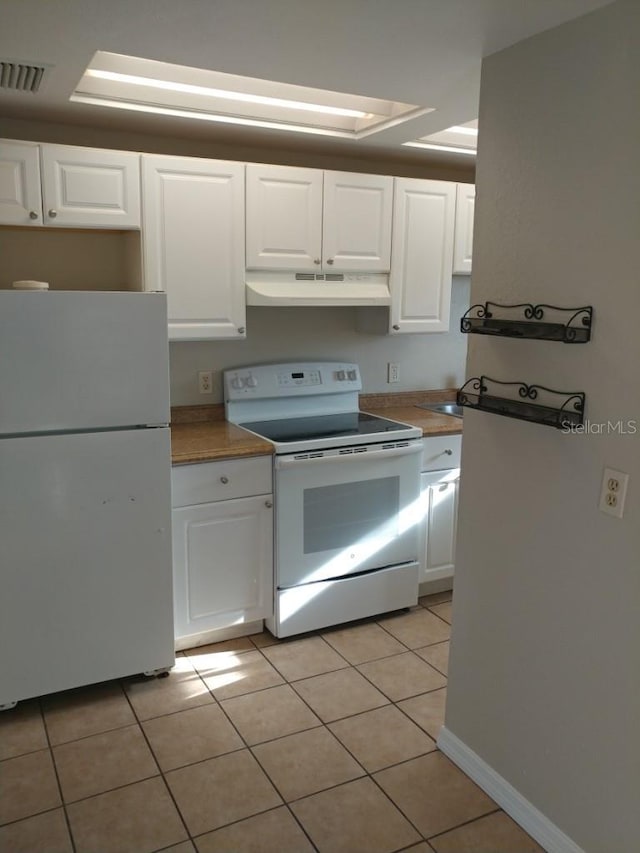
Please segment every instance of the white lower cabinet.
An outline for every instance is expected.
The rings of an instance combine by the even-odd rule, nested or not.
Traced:
[[[421,537],[420,570],[419,580],[420,584],[452,578],[454,574],[460,468],[461,435],[454,436],[440,436],[424,439],[423,470],[421,477],[421,504],[423,519],[423,527]]]
[[[271,493],[271,458],[253,458],[176,467],[172,473],[174,505],[172,516],[173,538],[174,614],[176,645],[182,648],[207,642],[207,633],[241,627],[269,616],[273,610],[273,497]],[[267,489],[263,494],[247,494],[254,491]]]

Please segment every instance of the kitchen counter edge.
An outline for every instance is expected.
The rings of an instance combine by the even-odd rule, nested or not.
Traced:
[[[224,406],[219,405],[178,407],[172,409],[171,435],[172,465],[179,465],[246,457],[272,455],[274,450],[271,443],[224,419]],[[417,408],[416,402],[437,402],[445,397],[448,391],[419,392],[419,399],[414,401],[418,393],[391,395],[362,395],[360,406],[362,411],[403,422],[421,429],[424,436],[462,434],[462,419]]]

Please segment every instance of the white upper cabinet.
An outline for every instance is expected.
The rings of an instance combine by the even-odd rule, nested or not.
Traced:
[[[246,265],[248,269],[312,270],[317,271],[321,263],[322,209],[322,172],[314,169],[247,164],[246,170],[247,222],[246,247]]]
[[[391,294],[390,333],[442,332],[448,330],[451,296],[456,184],[447,182],[400,178],[396,178],[393,227],[393,242],[390,283]]]
[[[140,228],[140,188],[139,155],[135,153],[69,146],[2,141],[0,145],[0,224],[128,230]]]
[[[456,203],[455,230],[453,274],[470,275],[472,268],[472,256],[475,200],[475,184],[457,184]]]
[[[393,190],[393,178],[387,176],[367,175],[278,166],[247,164],[247,230],[246,261],[248,269],[270,269],[321,272],[387,272],[390,266],[391,225]]]
[[[326,171],[324,176],[323,235],[323,265],[330,269],[349,271],[388,272],[390,268],[393,189],[393,177],[386,176]]]
[[[41,159],[44,224],[52,226],[83,227],[99,227],[111,229],[136,229],[140,227],[140,180],[139,163],[140,157],[137,153],[84,148],[80,147],[43,144],[41,148]]]
[[[43,225],[42,212],[39,149],[35,143],[22,142],[0,141],[0,224],[9,225]]]
[[[145,290],[165,290],[167,294],[170,339],[180,340],[232,338],[245,338],[244,229],[244,165],[240,163],[178,157],[142,155],[143,211],[143,245]]]

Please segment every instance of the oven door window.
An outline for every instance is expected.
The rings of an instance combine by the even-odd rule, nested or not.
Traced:
[[[356,543],[362,544],[383,534],[397,536],[397,523],[400,504],[400,487],[399,476],[378,479],[308,488],[303,490],[303,553],[310,554],[348,548]]]

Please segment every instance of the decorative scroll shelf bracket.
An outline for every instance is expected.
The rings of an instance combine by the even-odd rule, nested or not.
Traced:
[[[587,343],[590,339],[593,316],[593,308],[589,306],[578,308],[564,308],[543,304],[535,305],[528,303],[509,305],[502,305],[498,303],[487,302],[471,306],[461,319],[460,329],[464,333],[555,341],[567,343]]]
[[[484,376],[470,378],[457,393],[457,401],[459,405],[504,416],[546,425],[565,430],[572,427],[584,424],[585,392],[565,392],[553,390],[540,385],[529,385],[519,382],[503,382]]]

